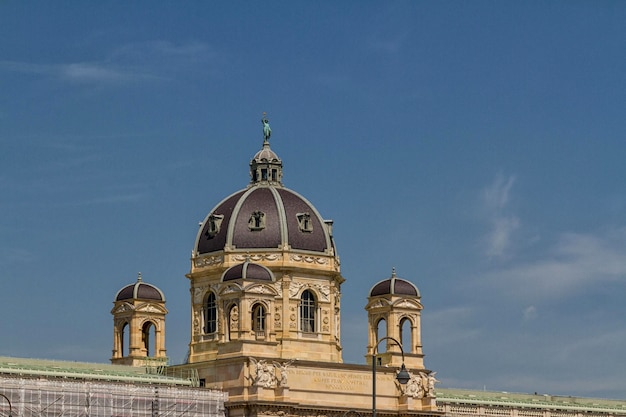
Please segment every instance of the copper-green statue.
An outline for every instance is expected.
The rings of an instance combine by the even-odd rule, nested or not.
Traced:
[[[271,129],[269,123],[269,121],[265,115],[265,113],[262,119],[263,128],[264,142],[268,142],[271,135]]]

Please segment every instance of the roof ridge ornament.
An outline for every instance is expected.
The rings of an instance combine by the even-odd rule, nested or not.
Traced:
[[[271,135],[271,130],[267,116],[267,112],[263,112],[262,122],[263,126],[264,145],[269,144],[269,140]]]

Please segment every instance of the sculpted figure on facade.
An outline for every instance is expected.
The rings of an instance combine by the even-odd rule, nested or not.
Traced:
[[[273,362],[274,365],[279,372],[280,377],[278,380],[278,386],[285,387],[289,386],[288,385],[288,376],[287,372],[288,368],[293,362],[293,360],[292,360],[285,362],[281,363],[277,362]]]
[[[269,364],[266,360],[260,360],[258,361],[250,356],[250,362],[255,365],[254,375],[252,378],[252,385],[260,386],[266,388],[271,388],[275,386],[276,382],[276,378],[275,374],[274,367]]]
[[[194,335],[200,334],[200,313],[198,309],[194,309],[193,316],[193,331]]]
[[[426,396],[431,398],[435,398],[436,395],[435,390],[435,384],[440,381],[438,381],[435,377],[436,372],[431,372],[427,377],[427,383]]]
[[[229,323],[229,327],[231,331],[235,331],[238,330],[239,324],[239,315],[238,306],[234,304],[230,310]]]
[[[398,384],[401,389],[402,394],[410,397],[419,399],[423,398],[425,393],[424,389],[424,385],[423,373],[415,375],[409,372],[409,374],[411,377],[407,384],[403,387],[402,385]]]
[[[420,372],[416,375],[410,372],[409,371],[410,379],[405,386],[396,381],[397,386],[400,388],[402,394],[413,398],[420,399],[425,397],[430,398],[436,398],[435,385],[438,381],[435,377],[436,372],[432,372],[428,374],[424,372]]]

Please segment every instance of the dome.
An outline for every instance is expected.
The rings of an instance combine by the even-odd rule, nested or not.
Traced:
[[[165,302],[165,297],[162,291],[157,287],[142,281],[141,273],[139,273],[136,283],[128,285],[119,290],[115,298],[115,301],[119,301],[133,299],[153,300]]]
[[[247,261],[246,262],[232,266],[225,271],[222,277],[223,282],[240,279],[248,280],[269,281],[274,281],[273,275],[269,269],[261,265]]]
[[[420,297],[419,289],[415,285],[408,281],[397,277],[394,267],[391,277],[376,284],[371,288],[369,296],[371,297],[387,295],[400,295]]]
[[[228,196],[214,207],[203,221],[196,239],[194,250],[195,256],[219,251],[279,250],[289,249],[333,255],[334,251],[331,233],[332,221],[324,220],[314,206],[307,199],[282,185],[282,160],[271,150],[267,135],[262,148],[250,161],[250,172],[251,182],[247,187]]]

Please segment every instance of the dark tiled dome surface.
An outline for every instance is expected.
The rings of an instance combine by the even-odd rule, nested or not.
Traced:
[[[227,245],[239,249],[258,249],[262,248],[277,249],[287,244],[294,249],[326,253],[332,245],[329,231],[316,209],[305,199],[295,192],[281,186],[271,185],[255,185],[247,189],[239,191],[226,198],[213,209],[203,223],[196,241],[196,248],[198,255],[223,250]],[[249,223],[253,212],[263,212],[265,226],[259,230],[251,230]],[[218,233],[210,234],[209,216],[223,216]],[[310,215],[311,227],[308,231],[302,231],[298,219],[298,215],[304,213]]]
[[[226,270],[222,277],[223,282],[240,279],[248,280],[269,281],[274,281],[273,276],[270,270],[263,266],[254,263],[246,262],[233,266]]]
[[[391,278],[381,281],[373,286],[370,292],[370,297],[385,295],[403,295],[420,297],[419,289],[409,281],[396,277],[394,271]]]
[[[119,301],[133,299],[155,300],[164,302],[165,298],[163,292],[153,285],[142,282],[140,276],[137,282],[121,289],[116,296],[115,301]]]

